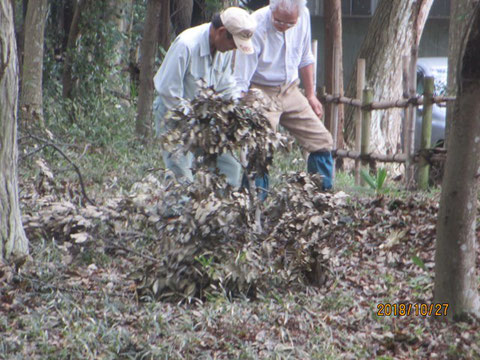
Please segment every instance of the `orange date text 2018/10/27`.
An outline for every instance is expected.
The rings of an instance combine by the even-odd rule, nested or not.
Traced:
[[[377,306],[377,310],[376,315],[379,316],[441,316],[447,316],[447,313],[449,305],[448,303],[433,303],[429,304],[425,303],[378,303]]]

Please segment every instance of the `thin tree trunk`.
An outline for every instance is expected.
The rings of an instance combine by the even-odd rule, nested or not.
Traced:
[[[17,57],[19,65],[19,70],[20,72],[19,77],[21,80],[22,76],[23,52],[25,22],[28,2],[28,0],[22,0],[22,17],[20,22],[15,24],[15,29],[17,49]],[[12,7],[13,11],[13,15],[14,23],[16,19],[15,6],[16,0],[11,0]]]
[[[17,50],[17,58],[20,65],[21,65],[21,57],[22,57],[21,53],[22,43],[21,45],[23,34],[23,23],[19,23],[15,21],[16,19],[16,6],[15,8],[16,1],[14,0],[10,0],[12,8],[13,13],[12,17],[14,20],[14,25],[16,38]]]
[[[194,0],[171,0],[171,18],[175,33],[178,35],[179,34],[191,26],[191,23],[193,11],[193,6]]]
[[[117,41],[114,46],[113,51],[113,57],[111,61],[111,65],[112,69],[110,78],[113,91],[117,93],[121,98],[130,97],[130,88],[128,78],[128,66],[130,46],[130,37],[132,22],[133,4],[133,0],[110,0],[109,8],[111,9],[110,14],[110,20],[115,26],[117,33],[118,31]]]
[[[167,0],[149,0],[147,6],[147,15],[145,20],[143,36],[140,48],[141,55],[140,62],[140,79],[139,92],[137,106],[136,133],[138,137],[145,138],[151,134],[152,107],[154,89],[153,85],[154,67],[154,63],[158,41],[162,6],[162,3]]]
[[[65,59],[64,63],[63,76],[62,85],[63,83],[63,98],[72,98],[73,82],[72,69],[74,50],[75,52],[75,44],[80,32],[79,24],[82,11],[87,1],[88,0],[79,0],[76,3],[73,18],[70,27],[68,37]]]
[[[469,313],[480,317],[480,299],[478,295],[478,280],[475,263],[476,257],[476,240],[478,183],[480,160],[480,103],[477,98],[480,91],[480,72],[478,68],[480,61],[480,4],[476,4],[473,21],[469,23],[467,41],[462,41],[462,46],[465,50],[459,54],[459,68],[461,72],[457,78],[458,85],[458,96],[455,102],[455,114],[451,130],[437,224],[437,237],[435,259],[435,275],[434,302],[449,304],[449,317],[462,320]]]
[[[61,0],[63,1],[51,3],[53,5],[58,6],[58,23],[57,28],[61,35],[62,33],[62,39],[63,39],[61,48],[62,52],[66,52],[68,44],[69,34],[74,16],[76,0]]]
[[[451,10],[449,31],[448,52],[448,66],[447,91],[447,96],[456,96],[457,88],[457,76],[458,56],[462,43],[460,40],[465,33],[474,13],[474,8],[478,0],[466,0],[462,1],[451,1]],[[453,119],[455,104],[449,101],[447,104],[446,131],[445,136],[445,148],[448,143],[447,139],[450,131],[451,123]]]
[[[140,84],[140,78],[139,80],[140,72],[139,64],[140,60],[140,51],[141,41],[139,42],[131,43],[129,51],[128,65],[128,69],[130,81],[130,89],[132,89],[134,97],[138,97],[138,91]],[[132,11],[132,27],[130,33],[130,41],[133,35],[132,30],[133,27],[138,26],[138,23],[135,22],[135,17]],[[146,8],[145,13],[146,15]]]
[[[163,0],[161,7],[161,19],[159,29],[160,33],[159,34],[159,43],[164,49],[168,49],[170,44],[170,0]]]
[[[341,0],[324,1],[325,36],[325,82],[327,94],[334,94],[334,66],[339,68],[340,79],[338,79],[340,88],[340,93],[335,95],[343,96],[343,76],[342,25]],[[337,143],[336,148],[343,149],[344,109],[343,105],[338,104]],[[325,125],[333,135],[333,124],[331,124],[331,119],[333,108],[332,104],[325,105]],[[334,44],[337,45],[338,56],[339,62],[335,64],[333,57],[334,51]]]
[[[28,253],[28,243],[21,220],[18,194],[17,171],[17,131],[16,121],[18,90],[18,68],[12,7],[10,1],[0,0],[0,7],[0,260],[23,255]]]
[[[44,44],[44,34],[47,11],[47,0],[39,0],[35,1],[29,1],[25,26],[24,55],[22,85],[20,104],[20,108],[21,120],[26,124],[33,125],[44,126],[43,111],[43,102],[42,83]]]
[[[192,18],[192,26],[199,25],[208,22],[210,22],[213,15],[216,12],[231,6],[238,6],[238,0],[219,0],[215,1],[207,0],[195,0]]]
[[[358,57],[366,59],[366,83],[374,89],[374,101],[379,101],[391,99],[398,99],[402,97],[402,56],[411,54],[412,47],[417,47],[426,21],[426,17],[434,0],[380,0],[359,53]],[[395,153],[400,146],[401,123],[401,114],[399,109],[394,110],[376,111],[372,113],[371,132],[372,136],[371,141],[376,147],[375,152],[388,153]],[[353,109],[349,106],[346,110],[345,123],[345,137],[348,142],[352,143],[355,131]],[[348,97],[354,97],[356,90],[356,84],[355,77],[351,77],[346,93]],[[355,68],[352,74],[357,74]]]

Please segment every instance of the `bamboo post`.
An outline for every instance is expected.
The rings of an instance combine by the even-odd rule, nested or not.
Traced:
[[[333,102],[329,105],[331,106],[330,117],[328,123],[329,127],[328,129],[332,135],[333,141],[333,148],[336,149],[337,140],[336,135],[335,126],[336,128],[336,117],[338,113],[338,110],[336,102]],[[331,56],[332,56],[332,94],[335,98],[337,96],[336,91],[336,69],[337,67],[335,63],[336,54],[335,53],[336,49],[334,44]]]
[[[363,89],[365,85],[365,74],[366,64],[365,59],[357,59],[357,73],[356,92],[356,96],[358,100],[363,101]],[[355,149],[359,154],[361,150],[362,123],[362,112],[361,108],[355,108]],[[360,174],[360,169],[361,163],[358,158],[355,162],[355,185],[360,185],[361,181]]]
[[[413,158],[414,152],[415,108],[413,104],[409,104],[406,110],[405,117],[404,145],[405,145],[404,151],[407,156],[407,160],[405,166],[405,185],[408,190],[414,187],[414,173]],[[407,86],[406,92],[409,98],[416,96],[416,64],[417,60],[416,53],[412,48],[412,55],[409,61],[404,59],[404,71],[406,71],[407,81],[406,80]]]
[[[370,133],[371,113],[371,109],[366,108],[372,105],[373,99],[373,90],[370,88],[365,88],[363,92],[363,104],[364,108],[362,110],[362,114],[361,147],[361,151],[360,149],[361,156],[367,155],[369,153],[370,141]],[[364,167],[368,164],[362,159],[362,167]],[[365,185],[362,178],[361,184]]]
[[[318,40],[314,39],[312,42],[312,52],[314,56],[314,72],[313,76],[314,84],[314,89],[316,89],[317,80],[317,76],[318,58]]]
[[[410,117],[411,113],[409,110],[410,105],[406,105],[408,106],[404,110],[403,133],[403,151],[407,158],[405,165],[405,178],[404,180],[407,185],[408,181],[409,173],[408,171],[409,167],[409,162],[408,158],[410,145],[409,142],[409,129],[411,121]],[[402,75],[403,73],[402,82],[403,94],[404,98],[409,98],[409,56],[402,56]]]
[[[425,77],[424,82],[424,101],[422,125],[421,144],[421,150],[425,150],[430,148],[431,144],[432,122],[433,94],[434,95],[434,77]],[[425,157],[421,156],[420,158],[418,174],[418,180],[419,188],[423,190],[427,190],[429,183],[429,164]]]
[[[334,43],[333,50],[333,60],[334,58],[333,68],[334,74],[333,83],[334,97],[340,97],[341,93],[340,92],[340,68],[339,66],[340,62],[339,55],[340,53],[338,45],[335,41]],[[333,136],[333,148],[335,151],[338,147],[338,139],[339,113],[339,108],[340,104],[335,102],[332,109],[333,119],[332,125],[333,129],[332,138]],[[335,177],[336,167],[334,161],[333,165],[332,174],[333,180]]]

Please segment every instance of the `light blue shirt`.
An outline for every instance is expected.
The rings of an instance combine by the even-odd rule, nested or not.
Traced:
[[[254,47],[254,54],[248,55],[237,52],[235,62],[235,77],[240,91],[247,91],[251,83],[270,86],[284,85],[289,84],[298,79],[298,69],[314,63],[314,57],[311,48],[311,30],[309,10],[305,6],[300,12],[297,24],[283,33],[275,29],[272,20],[272,14],[269,5],[252,13],[258,24],[252,39]]]
[[[158,95],[154,105],[155,114],[157,119],[162,119],[166,112],[181,103],[181,99],[192,100],[196,95],[199,88],[198,80],[203,79],[207,86],[212,86],[218,92],[224,93],[226,97],[236,97],[237,93],[236,84],[233,74],[233,51],[222,52],[216,51],[215,56],[211,57],[209,39],[210,22],[199,26],[188,29],[181,33],[171,45],[164,59],[160,68],[154,77],[154,85]]]

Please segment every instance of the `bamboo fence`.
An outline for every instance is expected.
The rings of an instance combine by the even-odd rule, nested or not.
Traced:
[[[355,107],[355,145],[354,150],[338,149],[335,135],[333,155],[338,158],[349,158],[355,160],[355,181],[357,185],[362,183],[360,176],[360,169],[367,166],[374,167],[376,162],[395,163],[404,163],[406,167],[405,181],[408,188],[412,187],[412,178],[414,171],[408,168],[414,164],[418,164],[417,178],[418,186],[422,189],[428,188],[429,170],[430,161],[442,161],[445,157],[445,151],[432,151],[430,142],[432,125],[432,110],[433,104],[440,104],[455,100],[456,97],[434,96],[434,77],[425,77],[424,93],[417,96],[411,89],[416,87],[416,77],[409,74],[404,74],[404,94],[411,94],[406,98],[387,101],[373,101],[373,89],[365,87],[365,59],[358,59],[357,68],[357,98],[350,98],[343,96],[326,94],[324,89],[321,89],[320,98],[323,103],[332,103],[333,109],[332,114],[338,114],[337,107],[343,104]],[[393,108],[405,108],[404,125],[404,146],[403,153],[389,155],[370,152],[370,124],[372,111],[390,109]],[[413,149],[414,133],[414,107],[423,106],[421,149],[415,154]],[[416,65],[412,66],[404,57],[404,72],[413,68],[416,74]],[[331,123],[336,124],[338,120],[334,119]],[[415,87],[410,83],[415,81]],[[336,72],[335,78],[339,77]],[[337,88],[336,94],[340,93]]]

